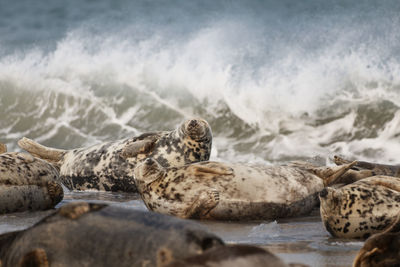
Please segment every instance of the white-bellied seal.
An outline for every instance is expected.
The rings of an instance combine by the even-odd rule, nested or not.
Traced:
[[[400,216],[398,216],[394,223],[387,229],[383,232],[378,234],[373,235],[367,239],[357,255],[353,263],[353,267],[371,267],[394,266],[400,266]]]
[[[183,218],[201,218],[225,220],[248,220],[271,219],[303,215],[309,213],[318,202],[318,192],[324,188],[324,179],[332,181],[351,167],[353,163],[342,166],[328,167],[310,167],[308,163],[301,168],[299,163],[294,166],[274,166],[239,164],[231,164],[216,162],[201,162],[179,167],[163,168],[155,159],[149,158],[135,168],[134,174],[138,190],[148,209],[161,213],[174,215]]]
[[[212,136],[211,130],[207,122],[201,119],[190,119],[181,124],[176,130],[143,134],[139,136],[117,141],[104,143],[85,148],[70,150],[63,150],[48,148],[36,143],[30,139],[24,138],[18,142],[19,146],[34,155],[49,161],[59,167],[61,180],[68,189],[82,190],[91,189],[110,191],[137,192],[136,187],[131,173],[138,162],[148,157],[152,157],[158,160],[164,166],[178,166],[194,162],[203,161],[208,160],[211,152]]]
[[[381,232],[389,226],[393,222],[400,210],[400,179],[388,176],[375,176],[362,179],[356,182],[337,189],[327,187],[320,192],[320,207],[321,217],[327,231],[334,237],[349,238],[366,238],[375,233]]]
[[[355,165],[339,179],[338,183],[350,184],[357,181],[367,177],[375,176],[380,175],[387,176],[400,177],[400,166],[396,165],[390,165],[368,162],[362,161],[358,161]],[[338,165],[348,164],[350,161],[342,158],[338,156],[334,156],[334,162]]]
[[[163,266],[174,260],[178,260],[191,256],[201,254],[211,248],[224,245],[222,240],[217,236],[209,232],[201,225],[192,221],[186,221],[170,216],[107,205],[76,202],[65,205],[27,230],[0,235],[0,260],[4,266],[120,266]]]
[[[29,210],[40,210],[52,208],[63,199],[63,191],[59,177],[58,171],[49,163],[43,160],[33,157],[29,154],[25,153],[9,152],[0,154],[0,213],[6,213]]]
[[[182,260],[176,260],[165,266],[166,267],[239,267],[306,267],[306,265],[300,264],[286,264],[278,257],[272,253],[262,248],[249,245],[242,245],[233,245],[219,246],[211,249],[202,254],[189,257]]]

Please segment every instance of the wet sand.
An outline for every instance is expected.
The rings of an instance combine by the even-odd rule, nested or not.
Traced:
[[[286,263],[294,262],[307,264],[311,266],[341,267],[347,266],[351,266],[353,259],[363,244],[363,242],[356,240],[346,240],[331,238],[322,225],[319,215],[318,210],[315,210],[312,215],[305,217],[277,220],[279,221],[236,222],[198,221],[220,236],[226,243],[254,244],[266,248],[280,256]],[[108,192],[66,192],[64,199],[57,207],[59,207],[71,201],[86,201],[111,204],[139,210],[147,210],[139,195],[135,194],[116,193]],[[39,212],[26,212],[4,215],[0,216],[0,233],[9,232],[24,229],[34,224],[52,211],[41,211]]]

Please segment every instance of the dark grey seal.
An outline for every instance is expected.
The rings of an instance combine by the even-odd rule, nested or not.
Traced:
[[[78,202],[65,205],[27,230],[9,233],[0,236],[0,259],[3,266],[100,266],[163,266],[173,261],[200,254],[214,247],[223,246],[221,239],[206,230],[200,225],[194,222],[181,220],[173,217],[154,213],[139,211],[102,204],[94,204]]]
[[[189,163],[208,160],[210,156],[212,141],[212,135],[210,127],[207,122],[201,119],[190,119],[181,124],[176,130],[150,133],[146,133],[139,136],[112,142],[107,142],[89,147],[70,150],[62,150],[45,147],[27,138],[23,138],[18,142],[19,146],[33,155],[44,159],[52,163],[60,169],[60,177],[65,186],[69,189],[81,190],[92,189],[111,191],[137,192],[132,174],[133,170],[137,163],[148,157],[154,158],[161,164],[166,167],[184,165]]]

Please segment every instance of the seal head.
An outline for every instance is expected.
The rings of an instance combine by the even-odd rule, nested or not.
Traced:
[[[180,127],[180,135],[183,137],[188,137],[194,140],[195,141],[200,141],[207,142],[209,139],[211,145],[212,134],[211,129],[209,125],[206,121],[202,119],[197,118],[195,119],[191,119],[184,121]]]

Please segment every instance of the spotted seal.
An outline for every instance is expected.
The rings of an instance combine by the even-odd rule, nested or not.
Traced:
[[[327,187],[320,192],[320,211],[322,220],[328,232],[334,237],[349,238],[366,238],[375,233],[381,232],[391,224],[400,210],[400,179],[388,176],[375,176],[362,179],[356,182],[337,189]]]
[[[33,157],[29,154],[25,153],[11,152],[6,152],[3,148],[3,152],[0,156],[0,213],[6,213],[29,210],[42,210],[52,208],[63,199],[63,191],[59,177],[58,171],[49,163],[43,160]]]
[[[18,142],[19,146],[34,155],[49,161],[59,167],[61,180],[68,189],[82,190],[91,189],[110,191],[136,192],[136,188],[133,177],[131,175],[132,171],[138,162],[148,157],[152,157],[156,159],[165,167],[182,165],[195,162],[208,160],[210,155],[212,140],[212,135],[210,127],[206,121],[201,119],[191,119],[182,123],[176,130],[150,133],[146,133],[139,136],[112,142],[103,143],[89,147],[71,150],[63,150],[48,148],[36,143],[30,139],[24,138]]]
[[[101,204],[76,202],[65,205],[27,230],[0,235],[0,260],[4,266],[127,266],[163,266],[173,261],[200,254],[212,248],[224,245],[223,241],[217,236],[209,232],[201,225],[192,221],[186,221],[160,214]]]
[[[389,165],[377,163],[368,162],[364,161],[358,161],[357,159],[357,163],[347,172],[339,179],[338,183],[349,184],[367,177],[375,176],[380,175],[387,176],[400,177],[400,165]],[[338,165],[348,164],[350,161],[342,158],[336,155],[334,157],[334,162]]]
[[[296,216],[309,213],[318,202],[317,194],[324,188],[324,180],[333,180],[342,174],[351,167],[353,163],[342,166],[328,167],[301,167],[298,163],[294,166],[275,166],[240,164],[232,164],[217,162],[201,162],[179,167],[163,168],[155,159],[149,158],[135,168],[134,175],[141,196],[149,210],[177,216],[183,218],[199,218],[223,220],[248,220],[271,219]]]
[[[211,249],[202,254],[189,257],[182,260],[175,260],[164,267],[217,267],[278,267],[306,267],[306,265],[300,264],[286,264],[278,257],[272,253],[262,248],[249,245],[228,245],[224,246],[219,246]]]
[[[357,255],[353,263],[353,267],[368,267],[391,266],[399,266],[400,260],[400,253],[399,249],[400,245],[400,216],[397,216],[396,221],[387,229],[383,232],[378,234],[373,235],[367,239]]]

